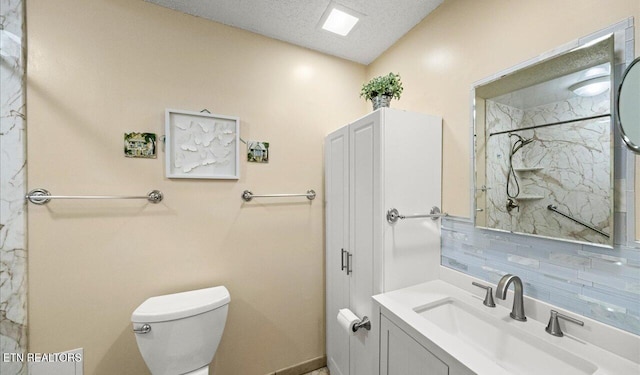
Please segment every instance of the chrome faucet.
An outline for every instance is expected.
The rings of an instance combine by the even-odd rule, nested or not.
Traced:
[[[496,288],[496,298],[504,300],[506,299],[507,291],[510,284],[514,283],[514,298],[512,310],[510,314],[511,318],[520,321],[526,321],[527,319],[524,312],[523,297],[523,285],[521,279],[517,276],[510,274],[505,274],[500,280]]]

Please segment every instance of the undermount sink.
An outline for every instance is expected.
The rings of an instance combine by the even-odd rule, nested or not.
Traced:
[[[518,329],[514,325],[528,323],[512,321],[507,311],[504,318],[499,318],[472,307],[462,301],[452,298],[446,298],[414,309],[415,312],[447,333],[462,341],[489,358],[509,372],[526,375],[552,374],[575,375],[594,374],[599,367],[571,353],[550,344],[539,338]]]

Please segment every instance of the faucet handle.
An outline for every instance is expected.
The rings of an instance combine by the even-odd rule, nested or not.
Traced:
[[[550,318],[547,326],[545,330],[548,333],[555,336],[560,337],[564,336],[559,324],[558,317],[568,321],[579,325],[584,327],[584,322],[581,321],[560,313],[554,310],[550,310]]]
[[[490,307],[492,308],[496,306],[493,297],[493,292],[492,287],[475,282],[472,282],[472,285],[482,288],[486,290],[486,294],[483,303],[485,306]]]

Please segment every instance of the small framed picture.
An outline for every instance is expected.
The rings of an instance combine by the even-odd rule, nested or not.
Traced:
[[[269,163],[269,142],[259,141],[247,141],[247,162],[264,163]]]
[[[184,111],[171,109],[167,109],[165,115],[166,149],[166,174],[168,178],[219,179],[239,179],[240,175],[239,156],[239,117],[227,116],[208,113]]]
[[[152,133],[143,133],[133,132],[124,134],[124,153],[126,157],[137,158],[156,158],[156,134]]]

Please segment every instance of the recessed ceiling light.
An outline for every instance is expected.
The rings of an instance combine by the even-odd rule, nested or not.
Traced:
[[[359,20],[359,18],[340,10],[333,8],[324,23],[322,27],[325,30],[335,33],[339,35],[344,36],[348,35],[349,33],[357,23]]]

